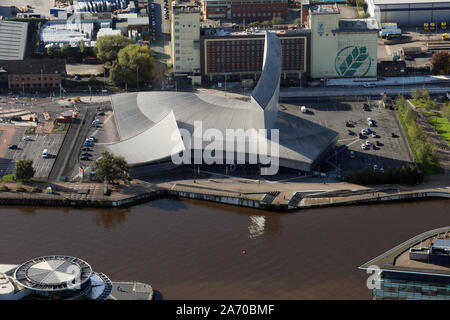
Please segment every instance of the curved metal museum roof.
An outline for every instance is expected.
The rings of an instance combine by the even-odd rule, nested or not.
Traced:
[[[278,111],[281,64],[281,48],[279,39],[274,33],[266,32],[263,70],[260,78],[250,97],[240,99],[203,93],[158,91],[120,94],[112,96],[112,104],[117,125],[120,141],[107,146],[110,152],[124,157],[131,166],[135,166],[165,160],[178,153],[199,147],[183,141],[179,129],[184,129],[194,136],[194,122],[201,121],[203,131],[211,128],[216,129],[226,138],[226,129],[239,129],[257,132],[258,129],[279,129],[279,162],[281,166],[310,171],[313,165],[326,149],[336,141],[338,133],[314,123],[287,113]],[[202,150],[210,141],[203,141]],[[250,153],[246,147],[246,157]],[[258,149],[258,155],[264,154]]]

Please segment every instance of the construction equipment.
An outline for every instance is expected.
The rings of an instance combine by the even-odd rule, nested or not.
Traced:
[[[429,30],[429,23],[424,23],[424,30]]]
[[[442,40],[447,41],[449,40],[448,37],[447,33],[443,33],[442,36]]]
[[[430,25],[430,30],[435,30],[436,28],[436,24],[434,22],[430,22],[429,27]]]
[[[441,23],[441,28],[442,30],[446,30],[446,22],[444,21],[442,22]]]

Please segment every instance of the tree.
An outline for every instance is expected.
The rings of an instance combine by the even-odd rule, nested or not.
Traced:
[[[130,86],[137,86],[138,83],[148,83],[151,81],[154,68],[154,62],[151,51],[148,46],[143,45],[131,44],[119,51],[118,60],[114,63],[110,70],[110,76],[115,85],[122,86],[126,84]]]
[[[14,179],[21,182],[31,180],[35,173],[35,169],[33,167],[33,160],[31,159],[21,159],[16,162],[13,173]]]
[[[284,24],[284,19],[280,17],[274,17],[272,20],[272,25],[280,25]]]
[[[443,117],[447,119],[447,121],[450,121],[450,103],[448,102],[442,106],[442,113]]]
[[[83,39],[81,39],[80,42],[79,46],[80,52],[83,55],[85,55],[87,50],[86,49],[85,43]]]
[[[66,44],[62,46],[60,50],[61,54],[63,57],[67,57],[71,56],[71,55],[73,51],[73,50],[70,44]]]
[[[293,23],[295,25],[300,25],[301,23],[301,19],[300,18],[296,18]]]
[[[428,89],[425,87],[423,87],[421,93],[421,98],[425,100],[429,100],[430,99],[430,95]]]
[[[135,43],[133,39],[124,36],[118,35],[110,35],[106,36],[103,36],[97,39],[96,45],[94,50],[96,54],[97,58],[101,59],[104,62],[117,60],[119,51],[129,45]]]
[[[422,96],[422,95],[419,89],[417,88],[415,88],[412,92],[412,98],[415,100],[420,100]]]
[[[431,60],[431,65],[432,73],[435,74],[450,74],[450,56],[449,52],[445,51],[440,51],[442,52],[436,52],[432,55]]]
[[[103,182],[113,183],[117,180],[122,180],[125,182],[130,180],[129,171],[129,166],[124,158],[119,156],[115,156],[111,153],[105,150],[102,154],[102,157],[94,161],[93,165],[93,169],[96,173],[96,177]]]
[[[47,56],[52,57],[52,58],[58,55],[59,54],[58,49],[52,46],[48,46],[50,47],[47,47],[46,52]]]

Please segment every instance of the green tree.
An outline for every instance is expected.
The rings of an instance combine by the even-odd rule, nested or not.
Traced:
[[[85,43],[83,39],[82,38],[79,45],[80,53],[83,55],[85,55],[87,51],[86,48]]]
[[[421,93],[421,98],[425,100],[429,100],[430,99],[430,95],[428,89],[425,87],[423,87]]]
[[[46,48],[46,52],[47,56],[51,57],[52,58],[58,55],[59,54],[58,49],[52,46],[50,46]]]
[[[450,53],[447,51],[439,51],[441,52],[436,52],[432,55],[431,60],[431,65],[432,73],[435,74],[450,74]]]
[[[154,67],[154,62],[151,51],[148,46],[143,45],[131,44],[119,51],[118,60],[114,63],[110,70],[110,76],[115,85],[122,86],[126,84],[130,86],[137,86],[137,80],[139,83],[150,83]]]
[[[93,165],[93,169],[96,173],[96,177],[103,182],[113,183],[117,180],[122,180],[125,182],[130,180],[129,171],[129,167],[127,163],[123,157],[114,156],[113,154],[105,150],[102,154],[102,157],[94,161]]]
[[[448,102],[442,106],[442,111],[441,109],[443,117],[447,119],[447,121],[450,121],[450,103]]]
[[[69,57],[73,52],[73,50],[70,44],[66,44],[62,46],[60,50],[62,56],[65,57]]]
[[[274,17],[272,20],[272,24],[275,25],[281,25],[285,23],[283,22],[285,22],[283,18],[279,17]]]
[[[301,23],[301,19],[300,18],[296,18],[293,23],[295,25],[300,25]]]
[[[119,51],[129,45],[135,43],[133,39],[124,36],[118,35],[112,36],[103,36],[97,39],[96,45],[94,49],[96,56],[104,62],[117,60]]]
[[[267,27],[265,28],[270,27],[272,26],[272,21],[268,20],[267,21],[263,21],[261,24],[262,27]]]
[[[33,160],[31,159],[21,159],[16,162],[13,173],[14,178],[16,181],[25,182],[31,180],[35,173],[35,169],[33,167]]]
[[[422,96],[421,91],[417,88],[415,88],[412,92],[412,98],[415,100],[420,100]]]

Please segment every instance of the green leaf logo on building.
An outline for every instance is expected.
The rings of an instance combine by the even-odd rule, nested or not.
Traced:
[[[357,46],[347,46],[339,51],[336,56],[335,61],[335,69],[337,73],[341,76],[348,77],[355,76],[363,76],[367,74],[370,68],[371,64],[371,60],[367,52],[367,48],[364,46],[359,47]]]

